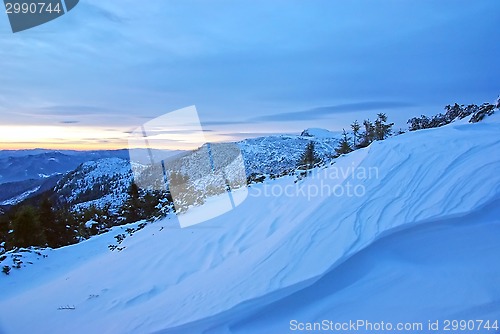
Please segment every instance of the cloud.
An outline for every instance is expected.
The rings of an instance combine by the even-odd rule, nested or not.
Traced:
[[[62,124],[75,124],[80,123],[80,121],[72,120],[66,120],[64,121],[59,122]]]
[[[266,115],[253,118],[251,121],[266,122],[289,121],[295,121],[310,120],[326,118],[329,116],[338,114],[353,113],[365,111],[383,110],[392,109],[400,109],[414,107],[416,106],[414,104],[402,102],[380,101],[373,101],[369,102],[361,102],[314,108],[302,111]]]
[[[174,134],[193,134],[201,132],[210,132],[214,130],[204,130],[206,129],[194,130],[188,129],[184,130],[178,129],[180,130],[166,130],[160,129],[162,130],[148,130],[148,134],[149,133],[153,135]]]
[[[290,135],[290,133],[289,132],[285,133],[273,132],[233,132],[231,133],[224,133],[220,135],[224,136],[229,137],[233,139],[242,139],[253,138],[270,136],[279,135]]]
[[[401,109],[415,107],[416,105],[411,103],[394,101],[368,101],[366,102],[352,103],[313,108],[302,111],[279,113],[255,117],[244,120],[232,121],[203,121],[202,124],[211,126],[226,125],[235,125],[256,124],[266,122],[299,121],[310,120],[316,120],[326,118],[332,115],[341,114],[380,110]]]
[[[82,4],[87,7],[89,16],[94,17],[97,15],[101,16],[101,17],[114,23],[124,23],[128,20],[126,18],[116,14],[96,4],[96,5],[91,4],[89,3],[85,3],[87,4]]]
[[[113,110],[101,107],[92,106],[84,105],[56,105],[52,106],[40,108],[39,109],[46,115],[58,116],[59,115],[81,115],[79,116],[87,115],[109,113],[114,112]]]
[[[203,125],[210,126],[229,125],[240,125],[247,124],[256,123],[255,121],[247,120],[236,120],[234,121],[201,121],[202,126]]]

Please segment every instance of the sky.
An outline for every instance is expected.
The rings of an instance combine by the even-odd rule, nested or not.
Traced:
[[[126,148],[131,133],[142,125],[170,112],[195,104],[205,137],[211,141],[234,140],[276,133],[299,133],[307,127],[319,127],[337,131],[347,128],[353,120],[374,119],[379,112],[385,112],[397,127],[404,127],[408,118],[422,114],[432,115],[442,111],[445,104],[493,102],[500,93],[500,23],[498,19],[500,1],[494,0],[412,0],[350,1],[240,0],[150,0],[146,1],[116,0],[82,0],[72,11],[54,21],[13,35],[6,14],[0,14],[0,149],[42,148],[93,149]],[[179,131],[167,126],[166,131]]]

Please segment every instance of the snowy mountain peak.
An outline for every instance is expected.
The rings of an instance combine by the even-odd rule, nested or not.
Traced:
[[[340,133],[336,132],[333,132],[329,130],[320,128],[308,128],[303,131],[302,132],[300,136],[306,137],[327,138],[340,138]]]

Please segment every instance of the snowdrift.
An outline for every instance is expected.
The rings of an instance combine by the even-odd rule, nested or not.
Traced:
[[[328,286],[363,275],[363,255],[373,247],[378,255],[390,242],[377,246],[382,241],[419,226],[473,222],[475,213],[493,207],[500,195],[500,123],[496,114],[480,124],[451,124],[441,128],[418,131],[391,138],[337,159],[333,165],[316,169],[301,179],[290,176],[250,186],[247,200],[232,211],[194,227],[181,229],[173,216],[151,224],[120,242],[121,251],[110,251],[108,245],[117,243],[115,236],[138,225],[123,226],[79,244],[48,252],[48,258],[34,260],[34,264],[0,277],[0,333],[193,333],[211,330],[216,333],[241,331],[259,333],[269,326],[276,332],[287,332],[289,318],[294,314],[303,314],[303,320],[317,319],[320,315],[346,317],[351,306],[330,300],[329,307],[323,307],[316,292]],[[399,291],[411,289],[407,281],[399,285],[399,290],[390,290],[390,281],[381,280],[388,270],[372,273],[369,280],[357,285],[360,293],[368,293],[370,286],[388,290],[387,294],[379,293],[379,302]],[[486,293],[481,302],[500,300],[500,291],[492,279],[484,281]],[[492,239],[499,228],[491,216],[473,240],[489,235]],[[432,250],[447,233],[429,235],[429,247],[422,245],[422,253],[432,257]],[[407,264],[382,258],[381,263],[403,270]],[[475,256],[491,255],[499,251],[498,247],[484,249]],[[375,307],[378,315],[391,311],[382,304]],[[414,303],[416,309],[425,307],[425,295]],[[453,305],[455,314],[468,309],[467,305]],[[498,307],[490,306],[489,314],[499,316]],[[426,242],[426,238],[419,239],[412,234],[409,240]],[[491,263],[489,268],[498,273],[498,264]],[[411,282],[417,285],[420,281],[416,275]],[[359,296],[354,291],[345,300]],[[436,307],[436,318],[444,310]],[[410,267],[418,274],[419,264]],[[433,266],[431,259],[421,267]],[[475,235],[466,231],[461,236]],[[197,214],[195,209],[185,214]],[[428,278],[425,284],[433,284]]]

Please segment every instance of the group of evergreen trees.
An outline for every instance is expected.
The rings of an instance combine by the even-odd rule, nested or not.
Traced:
[[[423,115],[419,117],[414,117],[408,120],[409,130],[412,131],[423,129],[439,127],[448,124],[457,119],[462,119],[468,116],[472,115],[470,121],[472,124],[481,121],[486,116],[493,114],[495,108],[500,108],[500,97],[496,104],[484,103],[479,106],[472,104],[466,106],[455,103],[453,106],[449,105],[445,106],[445,113],[440,113],[431,117]]]
[[[376,120],[373,123],[369,120],[364,120],[362,126],[356,119],[351,125],[352,137],[343,129],[342,137],[335,151],[334,157],[349,153],[356,149],[366,147],[376,140],[384,140],[392,134],[392,128],[395,123],[388,123],[387,116],[383,113],[379,113]],[[312,169],[320,160],[314,150],[314,142],[310,141],[307,145],[304,152],[299,159],[297,169]]]
[[[374,141],[383,140],[391,135],[394,123],[388,123],[386,114],[380,112],[373,123],[369,120],[364,120],[361,125],[356,119],[351,125],[352,138],[344,128],[343,130],[342,137],[335,151],[334,157],[349,153],[356,149],[366,147]],[[479,122],[485,117],[493,114],[496,109],[500,109],[500,96],[495,104],[485,103],[479,106],[472,104],[466,106],[457,104],[445,106],[445,114],[440,113],[430,118],[424,115],[420,117],[414,117],[408,120],[409,130],[412,131],[429,128],[439,127],[448,124],[457,119],[462,119],[471,115],[470,123]],[[299,161],[298,169],[308,169],[313,167],[315,163],[314,143],[310,142]],[[403,133],[402,131],[397,133]]]
[[[338,146],[335,150],[337,156],[348,153],[356,149],[366,147],[376,140],[383,140],[392,134],[392,127],[395,123],[388,123],[387,116],[383,113],[379,113],[374,123],[369,120],[363,120],[363,127],[356,119],[351,125],[352,135],[352,139],[343,128],[343,134]]]
[[[24,205],[16,208],[7,214],[0,216],[0,243],[4,243],[4,249],[23,248],[32,246],[49,247],[55,248],[71,244],[76,241],[76,228],[74,216],[68,210],[62,209],[56,211],[48,198],[43,198],[38,207],[28,205]]]
[[[132,183],[129,189],[128,198],[121,210],[121,217],[123,217],[123,223],[128,223],[146,219],[157,218],[165,215],[172,207],[172,199],[169,192],[155,191],[141,191],[136,183]]]
[[[109,204],[101,208],[94,206],[76,210],[71,210],[63,205],[54,205],[47,196],[34,205],[20,205],[13,208],[7,213],[0,215],[0,252],[17,248],[24,248],[34,246],[55,248],[69,245],[106,231],[111,227],[144,219],[149,219],[165,215],[172,207],[171,197],[164,192],[142,191],[133,182],[128,192],[128,199],[118,212],[111,210]]]

